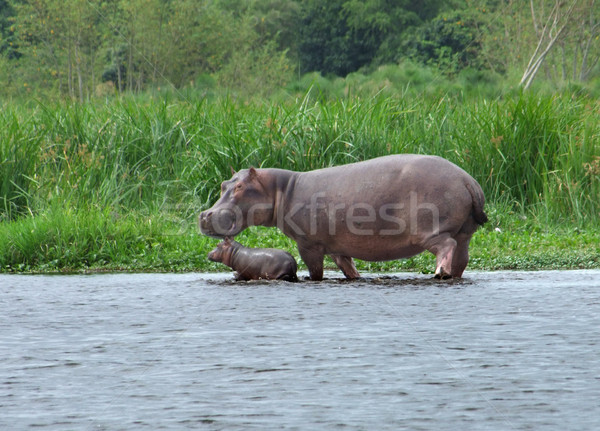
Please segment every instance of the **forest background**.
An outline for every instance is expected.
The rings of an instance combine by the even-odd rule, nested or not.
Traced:
[[[0,0],[0,267],[1,271],[144,270],[219,269],[205,258],[215,241],[198,235],[195,220],[199,211],[214,202],[221,181],[229,177],[229,167],[268,166],[305,170],[369,158],[393,152],[415,152],[441,155],[462,166],[484,186],[491,221],[473,239],[471,267],[491,269],[587,268],[600,266],[600,4],[595,0],[425,0],[417,2],[406,0],[211,0]],[[293,251],[294,244],[274,230],[252,229],[240,237],[247,245],[280,247]],[[376,270],[431,269],[433,256],[422,255],[405,261],[380,264],[359,263],[359,269]]]
[[[418,1],[396,0],[126,0],[0,0],[0,96],[47,96],[64,95],[83,101],[96,95],[163,87],[213,89],[220,87],[250,95],[270,95],[300,80],[307,72],[316,72],[326,77],[346,77],[350,74],[370,75],[383,66],[410,62],[429,67],[449,78],[461,76],[465,82],[481,81],[497,90],[503,86],[513,86],[549,47],[539,70],[540,77],[554,87],[569,84],[600,91],[600,4],[595,0],[426,0]]]

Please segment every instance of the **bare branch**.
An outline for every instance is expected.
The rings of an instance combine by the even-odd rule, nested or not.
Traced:
[[[560,10],[562,5],[561,0],[557,0],[549,15],[540,37],[536,49],[532,55],[521,80],[520,84],[525,89],[529,88],[545,59],[564,31],[568,23],[574,8],[579,0],[574,0],[564,15],[561,16]],[[532,14],[535,13],[532,0],[530,4],[532,8]],[[549,40],[546,40],[546,33],[547,31]],[[561,20],[563,25],[558,27]],[[546,47],[540,52],[543,46]]]

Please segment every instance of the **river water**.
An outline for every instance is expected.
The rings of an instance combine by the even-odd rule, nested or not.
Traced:
[[[397,274],[380,277],[373,274],[358,282],[341,281],[339,273],[329,273],[325,282],[234,282],[231,274],[119,274],[55,276],[0,275],[0,430],[174,430],[191,429],[224,430],[600,430],[600,271],[562,271],[558,272],[467,272],[463,281],[438,282],[425,275]]]

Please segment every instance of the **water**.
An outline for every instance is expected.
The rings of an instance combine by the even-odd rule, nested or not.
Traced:
[[[427,276],[400,274],[382,278],[372,275],[360,282],[343,282],[330,272],[331,279],[322,283],[233,283],[231,274],[39,276],[0,276],[0,430],[170,430],[193,429],[220,430],[471,430],[600,430],[600,271],[567,271],[563,272],[527,272],[467,273],[467,279],[459,282],[435,282]]]

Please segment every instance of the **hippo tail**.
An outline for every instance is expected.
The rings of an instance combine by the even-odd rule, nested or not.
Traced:
[[[470,183],[466,183],[466,187],[471,195],[472,199],[472,206],[473,208],[472,215],[476,222],[480,225],[482,225],[488,221],[488,217],[484,210],[485,198],[482,190],[480,186],[473,180],[474,184]]]

